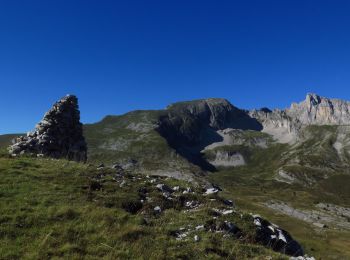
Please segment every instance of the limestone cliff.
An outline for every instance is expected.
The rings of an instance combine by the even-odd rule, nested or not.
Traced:
[[[315,94],[308,94],[303,102],[296,104],[292,104],[291,108],[286,110],[286,112],[290,117],[297,118],[304,125],[350,125],[350,102],[337,99],[332,99],[319,96]]]
[[[272,135],[279,141],[283,143],[292,143],[297,141],[300,131],[305,127],[311,125],[350,125],[350,102],[345,101],[338,99],[331,99],[319,96],[315,94],[307,94],[305,100],[299,103],[293,103],[290,108],[283,110],[276,109],[271,111],[267,109],[253,110],[249,112],[250,116],[257,119],[263,126],[263,131]]]

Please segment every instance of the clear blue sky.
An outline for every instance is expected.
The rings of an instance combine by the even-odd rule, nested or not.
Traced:
[[[108,114],[119,114],[136,109],[159,109],[174,101],[211,97],[225,97],[238,107],[251,108],[266,106],[283,108],[289,106],[291,102],[303,100],[307,92],[315,92],[325,96],[350,99],[350,1],[331,0],[327,1],[289,0],[194,1],[188,0],[132,1],[82,0],[22,1],[13,0],[0,2],[0,133],[19,132],[30,130],[56,100],[69,92],[79,96],[83,122],[96,122]]]

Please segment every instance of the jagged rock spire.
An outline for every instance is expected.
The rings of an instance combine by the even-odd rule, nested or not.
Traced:
[[[52,108],[45,114],[43,119],[37,124],[35,130],[29,133],[24,137],[17,138],[16,143],[8,148],[11,154],[17,154],[32,153],[41,156],[46,156],[56,158],[64,158],[77,161],[86,161],[87,157],[87,148],[85,140],[83,136],[83,130],[82,125],[80,122],[80,113],[78,107],[78,100],[76,96],[72,95],[67,95],[54,104]]]

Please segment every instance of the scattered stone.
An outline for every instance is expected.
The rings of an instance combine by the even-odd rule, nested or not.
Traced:
[[[217,189],[218,191],[222,191],[221,187],[218,186],[218,185],[211,183],[213,184],[211,184],[213,188]]]
[[[228,206],[234,206],[234,204],[232,200],[225,199],[224,201],[223,199],[223,203]]]
[[[225,221],[221,227],[224,230],[228,232],[236,235],[237,234],[241,231],[236,225],[228,221]]]
[[[185,207],[192,209],[198,208],[199,204],[200,206],[199,202],[195,201],[188,201],[185,203]]]
[[[172,200],[171,194],[167,192],[163,192],[162,195],[162,196],[168,200]]]
[[[172,193],[174,192],[173,189],[168,186],[164,184],[159,184],[155,186],[159,189],[157,190],[159,190],[163,192]]]
[[[156,214],[160,214],[162,211],[160,207],[161,206],[156,206],[155,208],[154,206],[154,211]]]
[[[325,228],[328,227],[324,224],[316,222],[314,222],[313,225],[319,228]]]
[[[314,257],[310,257],[306,255],[305,256],[291,257],[290,260],[315,260],[315,258]]]
[[[186,232],[182,233],[181,233],[177,236],[176,240],[181,240],[187,237],[188,235],[188,233]]]
[[[197,242],[201,241],[200,240],[200,237],[197,235],[194,236],[194,241]]]
[[[218,193],[220,191],[218,189],[214,188],[208,188],[207,190],[206,188],[205,195],[214,194]]]
[[[216,216],[226,215],[234,213],[234,211],[233,210],[217,209],[213,208],[215,209],[212,209],[213,214]]]
[[[198,230],[203,230],[204,229],[204,225],[198,225],[200,226],[196,226],[195,228],[198,232]]]
[[[183,191],[183,195],[184,194],[192,193],[193,192],[191,188],[189,187],[187,187],[186,190]]]
[[[222,215],[226,215],[231,214],[235,211],[231,210],[224,210],[223,212],[222,210]]]
[[[117,163],[116,163],[112,165],[111,168],[116,170],[119,171],[123,171],[123,169],[121,165]]]
[[[124,163],[121,164],[120,166],[121,166],[123,170],[128,170],[135,167],[137,164],[138,163],[137,160],[133,159],[130,159]]]

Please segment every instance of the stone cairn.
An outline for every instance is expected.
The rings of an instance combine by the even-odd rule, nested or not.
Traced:
[[[80,122],[80,113],[78,107],[78,100],[76,96],[72,95],[68,95],[63,98],[54,104],[52,108],[45,114],[43,119],[37,124],[35,130],[27,133],[27,136],[22,136],[14,140],[14,144],[9,147],[9,153],[14,156],[21,154],[35,154],[39,157],[65,158],[69,160],[80,161],[86,162],[87,156],[87,148],[83,133],[83,128]]]

